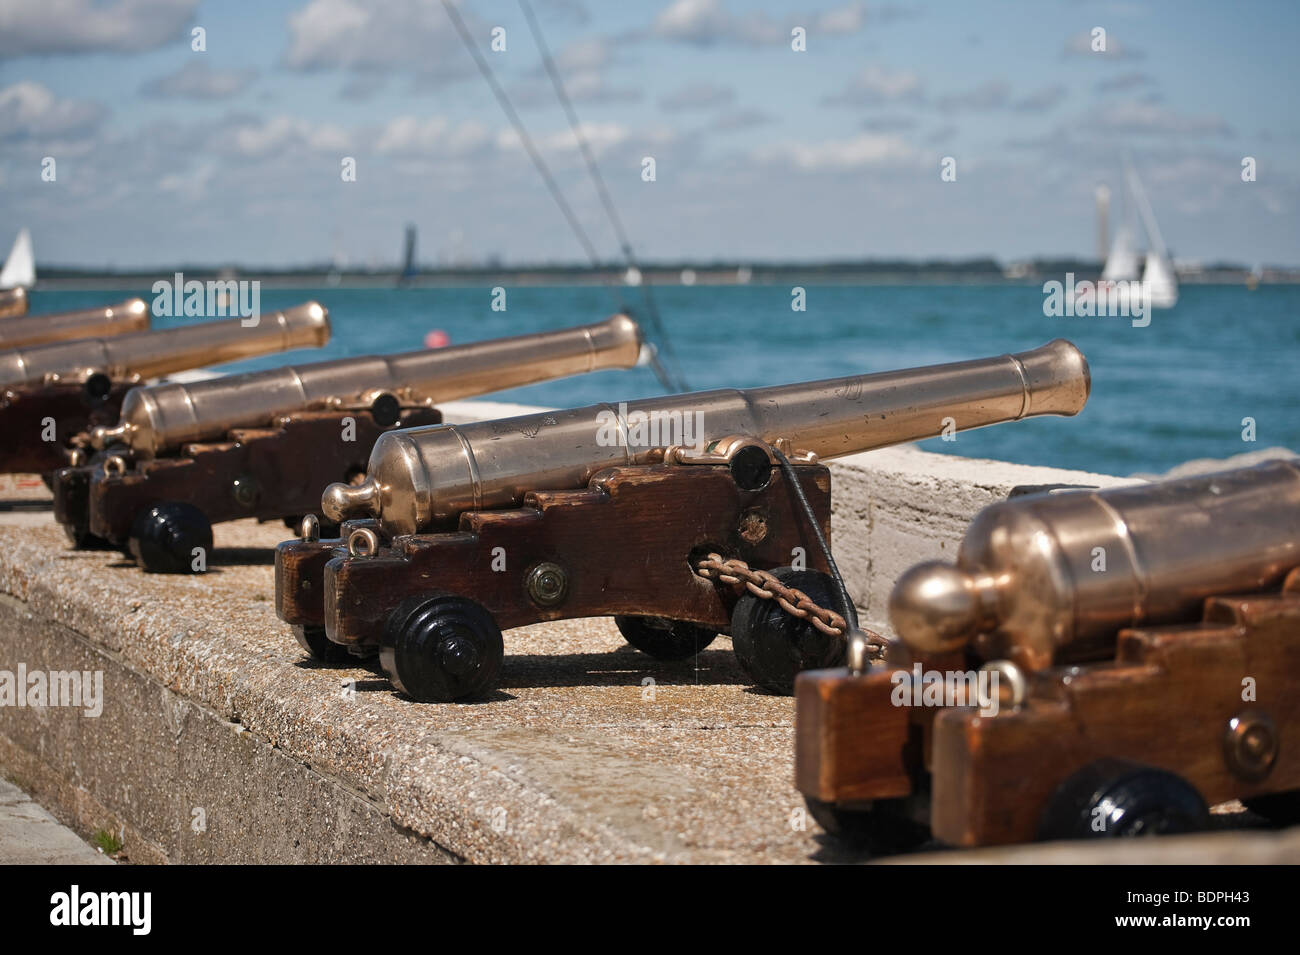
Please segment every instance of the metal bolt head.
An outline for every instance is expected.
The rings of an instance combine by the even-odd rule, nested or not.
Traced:
[[[253,507],[257,502],[260,496],[260,490],[255,480],[246,476],[239,476],[232,482],[232,493],[236,503],[245,508]]]
[[[1280,743],[1277,728],[1271,717],[1261,711],[1247,711],[1229,719],[1226,726],[1224,740],[1224,755],[1227,766],[1234,775],[1244,780],[1257,781],[1266,777],[1273,767],[1279,751]]]
[[[567,594],[568,584],[567,573],[561,566],[552,562],[542,562],[531,569],[526,578],[526,588],[531,599],[540,606],[547,607],[555,606],[563,601]]]

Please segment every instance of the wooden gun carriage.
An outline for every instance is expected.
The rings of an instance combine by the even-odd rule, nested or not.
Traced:
[[[373,445],[388,430],[438,424],[443,418],[434,403],[604,368],[632,367],[641,352],[640,328],[621,314],[602,323],[454,347],[383,356],[366,356],[268,370],[186,384],[174,383],[136,389],[124,401],[119,424],[94,430],[88,440],[98,450],[83,464],[61,469],[54,477],[55,515],[79,547],[106,541],[127,551],[149,572],[184,573],[204,570],[212,544],[212,524],[244,518],[283,519],[292,526],[317,509],[326,484],[362,476]]]
[[[796,784],[827,831],[885,852],[930,836],[966,848],[1049,839],[1131,836],[1195,831],[1208,825],[1208,806],[1235,800],[1281,824],[1300,820],[1300,548],[1300,469],[1290,462],[1108,491],[1036,495],[993,505],[975,517],[955,565],[921,564],[900,577],[891,599],[891,617],[900,639],[884,665],[803,673],[798,679]],[[999,676],[974,696],[933,706],[898,688],[980,672]]]
[[[497,421],[392,432],[375,444],[365,482],[328,488],[321,505],[327,519],[341,521],[341,538],[321,541],[313,532],[279,546],[276,557],[276,609],[311,655],[327,660],[376,654],[395,687],[418,701],[445,702],[479,697],[496,687],[505,654],[501,630],[541,621],[612,614],[628,643],[661,660],[690,657],[721,632],[730,632],[738,660],[757,685],[788,693],[800,668],[831,665],[844,654],[844,594],[832,579],[829,553],[817,539],[829,537],[830,477],[820,460],[938,434],[951,422],[958,428],[978,427],[1037,414],[1074,414],[1087,401],[1088,375],[1082,355],[1068,342],[1058,341],[1031,352],[927,368],[744,391],[719,391],[535,414]],[[654,422],[697,422],[696,443],[663,442]]]
[[[329,340],[328,314],[318,303],[311,302],[283,311],[261,315],[253,326],[238,318],[153,331],[140,331],[99,338],[81,338],[0,351],[0,432],[7,438],[0,448],[0,473],[36,473],[46,475],[75,459],[78,436],[116,422],[127,393],[147,380],[182,371],[290,349],[321,346]]]

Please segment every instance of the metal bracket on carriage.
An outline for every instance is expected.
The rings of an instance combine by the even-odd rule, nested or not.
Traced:
[[[729,435],[710,442],[703,448],[676,445],[663,449],[663,463],[682,465],[728,465],[738,486],[746,490],[762,490],[770,481],[771,468],[780,464],[774,448],[795,464],[818,464],[818,456],[811,451],[797,450],[789,439],[780,438],[771,444],[751,435]]]

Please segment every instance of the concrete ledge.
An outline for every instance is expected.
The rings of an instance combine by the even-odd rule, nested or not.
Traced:
[[[72,552],[46,512],[0,513],[0,669],[103,671],[104,713],[94,718],[70,709],[0,707],[0,767],[77,829],[121,831],[131,861],[204,862],[770,862],[853,861],[858,858],[821,839],[792,784],[793,701],[750,691],[722,637],[693,663],[663,664],[629,649],[606,620],[571,621],[510,631],[501,691],[491,700],[473,705],[423,706],[403,700],[373,670],[309,664],[272,610],[271,547],[286,535],[283,527],[243,522],[218,526],[209,574],[188,579],[144,575],[114,552]],[[950,553],[973,512],[1020,483],[1114,483],[1114,478],[964,460],[901,448],[835,464],[835,550],[870,620],[878,620],[891,575],[919,558]],[[1105,847],[1041,846],[983,854],[980,861],[1085,861],[1110,851]],[[1296,843],[1252,834],[1250,843],[1232,842],[1232,860],[1270,861]],[[1161,844],[1181,862],[1224,859],[1214,835]],[[509,408],[478,403],[447,408],[451,420],[511,413]]]

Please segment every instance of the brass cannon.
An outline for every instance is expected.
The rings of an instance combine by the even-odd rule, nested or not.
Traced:
[[[0,290],[0,319],[26,315],[29,305],[29,298],[25,288],[17,287]]]
[[[76,544],[106,541],[127,548],[147,571],[186,572],[203,568],[194,564],[195,548],[206,554],[211,550],[212,524],[246,517],[297,520],[316,509],[326,484],[363,474],[372,447],[386,431],[441,422],[437,403],[602,369],[633,367],[641,356],[642,338],[636,322],[621,314],[600,323],[440,349],[339,359],[189,383],[167,383],[130,390],[123,402],[118,423],[92,429],[84,461],[58,471],[54,479],[55,514]]]
[[[133,298],[116,305],[56,313],[37,314],[0,321],[0,349],[10,349],[72,339],[117,335],[149,329],[150,316],[147,304],[141,298]]]
[[[311,302],[282,311],[264,314],[250,327],[241,319],[206,322],[163,330],[130,333],[109,338],[86,338],[0,352],[0,431],[7,439],[0,451],[0,473],[45,473],[67,464],[72,438],[95,426],[114,423],[126,391],[150,378],[269,353],[326,344],[330,333],[327,311],[317,303]]]
[[[313,656],[337,659],[341,648],[362,656],[377,652],[395,686],[418,700],[445,701],[481,695],[494,687],[503,658],[502,630],[538,621],[612,614],[628,643],[660,659],[684,658],[704,648],[720,632],[730,631],[742,666],[763,687],[788,692],[798,668],[832,665],[842,659],[845,641],[832,604],[846,602],[829,575],[830,477],[819,460],[1041,414],[1075,415],[1088,399],[1088,365],[1074,345],[1059,340],[1031,352],[937,366],[744,391],[724,390],[534,414],[502,420],[391,432],[376,442],[364,481],[330,486],[321,501],[325,518],[342,522],[339,540],[319,540],[312,531],[277,548],[276,609]],[[741,596],[731,584],[739,560],[788,598],[792,589],[817,605],[816,623],[789,625],[773,601]]]
[[[899,640],[885,665],[801,674],[797,690],[797,784],[825,828],[884,848],[926,823],[935,837],[953,845],[972,846],[1057,838],[1106,837],[1196,830],[1207,825],[1207,806],[1235,799],[1277,821],[1300,821],[1300,684],[1300,464],[1279,460],[1250,468],[1131,487],[1031,495],[992,505],[974,517],[954,564],[924,562],[899,577],[890,599],[890,618]],[[897,688],[915,686],[918,674],[933,687],[934,675],[975,688],[972,695],[923,706]]]

